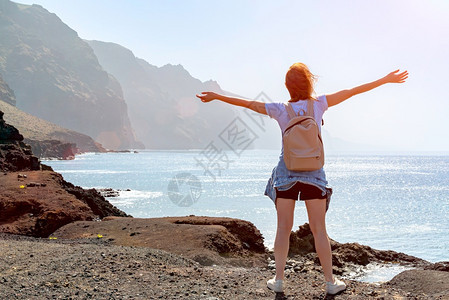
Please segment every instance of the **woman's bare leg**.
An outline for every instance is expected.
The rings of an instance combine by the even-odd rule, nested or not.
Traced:
[[[294,212],[295,204],[296,200],[281,198],[276,198],[277,222],[277,231],[274,245],[274,249],[276,272],[276,280],[284,279],[284,271],[286,263],[289,247],[289,239],[293,224]]]
[[[310,228],[314,237],[316,251],[319,257],[320,262],[325,276],[325,280],[329,282],[333,282],[332,267],[332,254],[330,244],[327,233],[326,228],[325,222],[326,206],[326,199],[314,199],[312,200],[307,200],[305,201],[308,214]]]

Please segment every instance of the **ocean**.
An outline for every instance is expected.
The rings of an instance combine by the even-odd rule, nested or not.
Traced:
[[[261,231],[267,248],[273,247],[276,230],[276,212],[273,202],[264,194],[265,186],[273,168],[278,161],[279,150],[246,150],[240,153],[207,151],[203,150],[193,151],[140,151],[136,153],[88,153],[77,156],[75,160],[67,161],[49,160],[44,162],[63,175],[66,180],[86,188],[111,188],[121,190],[119,197],[107,198],[111,203],[133,216],[142,218],[187,215],[232,217],[250,221]],[[355,242],[384,250],[392,250],[416,256],[432,262],[449,261],[449,154],[364,154],[327,154],[325,168],[328,183],[334,190],[326,220],[329,237],[341,243]],[[304,203],[297,201],[293,231],[308,220]]]

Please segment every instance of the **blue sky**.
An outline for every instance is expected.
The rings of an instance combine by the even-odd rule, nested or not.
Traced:
[[[449,84],[449,1],[444,0],[310,1],[179,1],[155,1],[133,0],[122,1],[92,0],[36,0],[18,2],[27,4],[36,3],[55,13],[84,39],[93,39],[118,43],[132,50],[136,56],[158,66],[166,64],[181,64],[195,77],[203,81],[215,79],[223,89],[253,99],[263,90],[273,101],[287,101],[289,96],[283,82],[289,65],[299,61],[306,63],[319,78],[316,88],[317,94],[330,93],[376,79],[397,68],[409,70],[410,78],[406,84],[384,86],[367,94],[357,96],[329,110],[325,115],[325,128],[331,135],[354,142],[378,145],[385,149],[410,150],[432,150],[449,151],[449,103],[446,88]]]

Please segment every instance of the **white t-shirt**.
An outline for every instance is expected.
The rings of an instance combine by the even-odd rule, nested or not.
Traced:
[[[285,103],[266,103],[265,106],[268,116],[269,116],[277,121],[283,133],[289,121],[288,113],[284,104]],[[314,117],[321,132],[322,117],[324,113],[328,108],[327,100],[325,95],[322,95],[316,98],[318,100],[313,102],[314,106]],[[301,109],[307,112],[307,101],[300,100],[296,102],[291,102],[291,106],[297,115]]]

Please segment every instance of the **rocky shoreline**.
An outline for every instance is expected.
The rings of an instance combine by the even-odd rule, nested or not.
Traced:
[[[448,272],[431,270],[414,270],[402,272],[390,281],[382,284],[371,284],[350,280],[346,280],[348,286],[346,291],[336,296],[326,296],[320,267],[306,258],[299,260],[290,259],[287,268],[286,277],[288,287],[285,293],[273,293],[266,288],[266,280],[274,275],[274,269],[271,265],[263,266],[204,265],[185,256],[154,248],[115,245],[107,238],[59,239],[47,239],[27,237],[8,234],[0,234],[0,248],[3,250],[0,255],[0,298],[5,299],[210,299],[393,299],[448,299]]]
[[[23,139],[18,130],[4,122],[0,113],[0,225],[0,299],[237,299],[449,299],[449,262],[431,263],[415,257],[392,251],[382,251],[354,243],[342,244],[332,240],[334,272],[342,277],[371,263],[404,265],[413,269],[400,273],[391,280],[381,284],[372,284],[346,279],[347,291],[333,297],[325,296],[323,278],[313,244],[313,237],[307,223],[291,234],[289,258],[286,269],[287,291],[276,294],[266,288],[266,280],[274,275],[274,255],[264,246],[262,234],[251,222],[231,218],[199,216],[172,217],[143,219],[133,218],[112,205],[95,189],[86,190],[65,181],[62,176],[39,162]],[[114,194],[114,189],[101,192]]]

